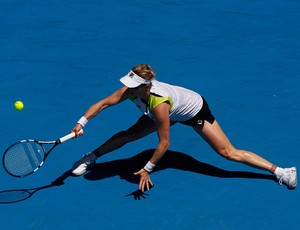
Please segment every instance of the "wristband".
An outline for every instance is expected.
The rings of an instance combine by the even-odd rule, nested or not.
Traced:
[[[148,161],[146,165],[145,164],[144,169],[149,173],[151,173],[153,170],[155,166],[155,164],[154,164],[149,161]]]
[[[78,121],[77,123],[81,125],[83,128],[87,123],[88,121],[83,115]]]

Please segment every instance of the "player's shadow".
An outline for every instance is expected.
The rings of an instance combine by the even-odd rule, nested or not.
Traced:
[[[219,168],[199,161],[188,155],[184,153],[168,150],[163,157],[159,162],[152,173],[152,174],[158,171],[172,168],[180,170],[187,171],[204,175],[222,178],[237,178],[258,179],[262,179],[271,180],[275,181],[275,177],[272,175],[242,171],[230,171]],[[155,149],[150,149],[142,152],[130,158],[101,163],[96,164],[90,171],[85,174],[84,178],[88,180],[100,180],[111,177],[118,176],[123,179],[131,183],[138,184],[139,182],[139,177],[134,175],[133,173],[141,169],[144,165],[151,157]],[[145,198],[145,194],[138,190],[126,196],[134,196],[135,199]]]

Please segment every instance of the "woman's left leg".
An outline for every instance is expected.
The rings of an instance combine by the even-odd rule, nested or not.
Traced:
[[[221,128],[216,120],[212,124],[205,121],[202,129],[200,126],[193,126],[194,130],[215,150],[218,154],[227,159],[230,160],[246,164],[253,167],[269,171],[269,172],[274,173],[277,166],[273,164],[265,159],[254,153],[249,151],[237,149],[233,146]]]

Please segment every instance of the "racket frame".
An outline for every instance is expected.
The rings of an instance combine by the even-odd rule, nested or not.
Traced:
[[[44,163],[46,159],[52,150],[58,145],[70,139],[75,137],[75,133],[73,132],[60,138],[54,141],[40,141],[31,139],[23,140],[17,142],[9,146],[5,151],[2,158],[2,163],[3,167],[8,174],[14,177],[21,178],[32,174],[36,172]],[[38,166],[32,171],[29,173],[22,175],[16,175],[10,172],[5,165],[5,158],[6,154],[10,149],[11,148],[16,145],[25,142],[33,142],[37,144],[39,144],[43,151],[44,155],[42,160]],[[46,144],[53,144],[49,149],[47,152],[44,146]],[[83,133],[83,131],[81,128],[80,133]]]

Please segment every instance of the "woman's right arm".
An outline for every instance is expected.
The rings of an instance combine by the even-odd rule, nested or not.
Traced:
[[[97,115],[104,109],[117,104],[129,98],[129,94],[126,86],[123,86],[123,87],[116,91],[114,93],[103,99],[90,106],[87,110],[84,115],[80,120],[86,121],[84,123],[88,122],[90,120]],[[71,131],[71,132],[75,132],[76,136],[77,137],[82,135],[82,134],[78,132],[85,126],[81,124],[82,122],[78,123],[77,123]]]

